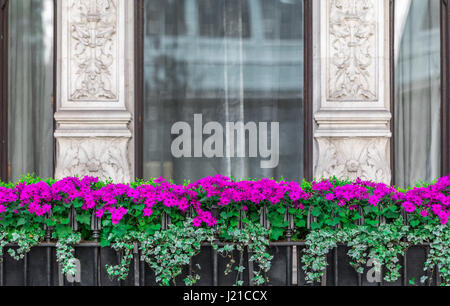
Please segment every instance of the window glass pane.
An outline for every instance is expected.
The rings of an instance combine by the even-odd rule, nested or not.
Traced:
[[[238,0],[234,1],[222,0],[198,0],[199,28],[199,32],[200,36],[210,37],[214,38],[223,37],[248,38],[250,37],[250,19],[249,4],[247,0]]]
[[[179,1],[155,0],[148,3],[146,7],[146,17],[147,15],[146,32],[149,34],[157,35],[161,32],[168,36],[175,35],[182,35],[186,34],[185,11],[185,1]]]
[[[263,18],[264,32],[266,39],[286,39],[301,40],[303,35],[303,22],[302,18],[298,18],[300,12],[302,12],[303,7],[302,2],[298,1],[284,0],[286,1],[261,0]]]
[[[440,108],[441,104],[440,75],[440,0],[396,0],[395,25],[395,116],[395,164],[396,184],[403,187],[412,186],[418,180],[430,181],[440,176]]]
[[[220,174],[241,178],[269,178],[299,180],[303,177],[303,0],[268,0],[264,1],[244,0],[172,0],[182,12],[170,16],[171,32],[162,27],[151,27],[156,22],[155,12],[163,10],[164,2],[157,0],[145,0],[144,79],[144,174],[145,178],[164,176],[180,183],[187,179],[193,180],[210,175]],[[240,130],[239,123],[245,123],[245,129]]]
[[[53,76],[53,0],[15,0],[9,2],[9,40],[8,103],[8,155],[10,171],[9,180],[17,180],[23,174],[34,173],[42,177],[52,177],[53,173],[53,108],[52,104]]]

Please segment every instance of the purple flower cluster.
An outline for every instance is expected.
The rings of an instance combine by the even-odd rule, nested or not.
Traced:
[[[132,210],[141,207],[143,218],[152,216],[161,206],[178,209],[182,213],[193,212],[193,226],[199,227],[205,224],[211,227],[216,225],[217,221],[203,203],[215,203],[221,207],[233,204],[240,205],[243,210],[247,210],[253,205],[268,205],[285,204],[303,210],[306,206],[310,206],[313,198],[320,197],[333,204],[353,210],[364,205],[379,206],[388,201],[395,203],[409,213],[417,212],[424,217],[438,217],[442,224],[447,224],[450,214],[450,176],[444,177],[428,187],[417,187],[405,192],[399,191],[385,184],[359,180],[349,183],[339,184],[335,181],[325,180],[314,182],[305,190],[297,182],[277,181],[269,179],[263,179],[255,181],[236,181],[221,175],[207,177],[185,185],[178,185],[161,178],[155,180],[150,184],[144,184],[134,187],[123,184],[100,185],[97,178],[89,177],[80,178],[69,177],[51,184],[40,182],[29,184],[23,182],[15,184],[13,188],[0,187],[0,214],[7,212],[9,207],[17,214],[20,209],[25,210],[30,214],[38,216],[46,215],[56,206],[62,203],[69,204],[75,201],[82,202],[82,210],[91,211],[97,218],[104,218],[105,214],[110,216],[113,224],[117,224]]]
[[[406,213],[420,212],[421,216],[426,217],[431,214],[437,216],[442,224],[447,224],[450,214],[450,175],[439,179],[436,183],[426,187],[416,187],[405,192],[399,191],[394,188],[381,183],[376,183],[368,181],[363,181],[359,179],[346,185],[333,187],[333,184],[327,180],[317,183],[313,183],[312,189],[324,196],[326,200],[338,202],[336,203],[342,207],[347,205],[351,210],[357,207],[363,201],[367,200],[369,205],[374,206],[378,206],[383,201],[392,201],[402,206]]]
[[[7,204],[10,203],[17,201],[18,197],[16,192],[14,190],[0,186],[0,214],[6,212]]]
[[[283,181],[277,182],[270,179],[263,179],[256,181],[234,181],[227,177],[220,175],[213,177],[207,177],[187,186],[188,189],[193,190],[199,189],[206,194],[206,197],[210,198],[215,197],[219,197],[218,206],[226,206],[232,202],[237,203],[247,202],[257,205],[266,202],[274,205],[280,203],[287,195],[293,202],[298,202],[301,200],[307,201],[310,195],[301,188],[297,182],[287,182]]]

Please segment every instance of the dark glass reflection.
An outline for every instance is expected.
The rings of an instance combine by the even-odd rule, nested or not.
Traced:
[[[194,180],[209,175],[220,174],[241,178],[267,178],[302,180],[303,174],[303,0],[237,0],[233,1],[221,0],[145,0],[144,82],[144,178],[163,176],[181,182],[186,179]],[[227,122],[269,122],[268,136],[273,137],[270,122],[279,122],[279,164],[273,168],[261,168],[261,161],[268,160],[260,155],[251,158],[248,145],[252,138],[249,133],[245,133],[246,157],[207,157],[175,158],[172,153],[171,144],[178,135],[171,135],[171,129],[174,124],[181,121],[188,123],[192,129],[192,140],[194,137],[194,114],[202,114],[203,126],[209,122],[218,122],[225,128]],[[203,142],[210,136],[205,135]]]
[[[53,177],[53,107],[52,103],[53,85],[53,69],[54,11],[53,0],[14,0],[9,2],[8,12],[9,16],[9,42],[8,53],[9,57],[8,82],[8,143],[9,179],[15,181],[28,173],[32,173],[42,177]]]
[[[395,68],[396,72],[395,79],[395,165],[396,185],[403,187],[414,186],[415,182],[424,181],[429,182],[440,176],[440,134],[440,111],[441,99],[440,80],[440,0],[407,0],[400,0],[396,2],[395,27]]]

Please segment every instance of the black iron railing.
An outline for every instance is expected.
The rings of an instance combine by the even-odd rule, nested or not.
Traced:
[[[99,286],[151,286],[158,285],[153,272],[147,264],[142,260],[137,242],[134,248],[134,254],[127,279],[123,281],[112,280],[107,274],[105,264],[116,265],[121,261],[121,254],[109,247],[101,247],[99,241],[101,226],[99,219],[93,216],[91,222],[92,237],[94,241],[81,243],[74,245],[77,270],[75,277],[62,275],[61,269],[56,260],[56,243],[51,241],[52,229],[47,227],[45,241],[36,246],[20,261],[15,260],[5,252],[7,248],[17,247],[13,245],[7,245],[0,259],[0,286],[14,285],[19,286],[39,285],[48,286],[82,285]],[[420,284],[419,280],[424,273],[423,269],[430,247],[426,245],[411,247],[400,260],[403,266],[401,270],[402,277],[394,283],[383,282],[383,273],[376,273],[373,262],[369,261],[362,274],[356,272],[350,265],[346,246],[340,245],[327,255],[328,265],[320,284],[314,285],[329,286],[351,285],[355,286],[409,285],[411,280],[415,280],[415,284]],[[210,245],[205,242],[199,255],[195,256],[176,281],[176,285],[184,285],[183,279],[187,276],[191,275],[199,263],[202,268],[196,273],[200,275],[199,285],[218,286],[233,285],[237,279],[243,281],[244,285],[253,285],[252,280],[254,268],[254,263],[248,260],[251,256],[248,249],[243,252],[235,251],[234,256],[243,260],[245,269],[242,273],[237,271],[228,275],[224,275],[225,267],[229,259],[224,258]],[[286,241],[269,243],[269,251],[273,256],[272,267],[267,274],[269,281],[268,285],[297,286],[307,285],[301,261],[302,251],[306,246],[304,242],[298,242],[290,241],[296,228],[292,217],[287,210],[285,216],[288,225],[285,232]],[[426,285],[440,285],[441,281],[438,271],[425,271],[429,279]],[[267,211],[264,207],[261,211],[260,224],[266,228],[270,228],[270,223],[267,216]],[[74,209],[69,215],[71,227],[76,231],[78,227]],[[162,229],[166,229],[170,223],[170,218],[164,214],[161,221]],[[307,221],[307,228],[316,221],[309,210]],[[219,210],[217,206],[213,210],[213,215],[218,216]],[[218,246],[225,245],[219,241]],[[384,219],[379,221],[384,224]]]

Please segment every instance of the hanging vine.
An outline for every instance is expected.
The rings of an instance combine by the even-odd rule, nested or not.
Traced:
[[[74,253],[74,249],[73,245],[79,243],[81,239],[81,233],[71,233],[64,237],[60,238],[56,244],[56,257],[57,261],[61,264],[62,273],[66,275],[70,275],[75,276],[76,272],[75,258]]]

